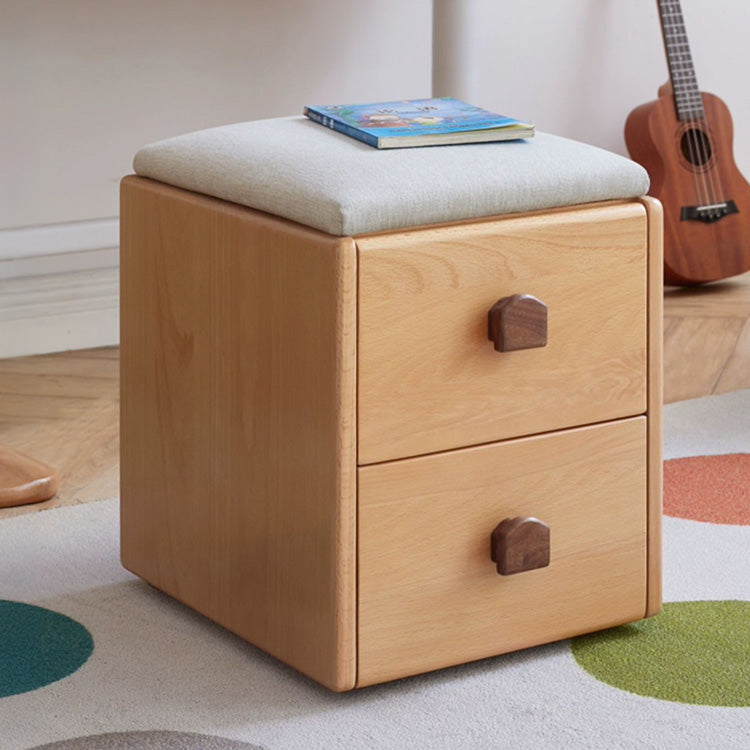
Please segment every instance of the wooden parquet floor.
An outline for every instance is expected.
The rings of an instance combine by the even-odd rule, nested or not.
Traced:
[[[717,394],[750,387],[750,273],[728,280],[694,288],[668,288],[665,293],[664,372],[664,396],[667,403],[713,394]]]
[[[50,501],[32,505],[0,509],[0,518],[116,496],[119,489],[119,349],[115,347],[100,349],[0,360],[0,443],[29,455],[56,468],[61,477],[59,494]],[[665,401],[670,402],[750,387],[750,274],[730,280],[692,289],[668,288],[665,294]]]
[[[60,476],[60,488],[57,496],[46,502],[11,508],[0,508],[0,519],[63,505],[71,505],[116,496],[119,490],[119,348],[100,349],[0,360],[0,443],[33,457],[55,468]]]

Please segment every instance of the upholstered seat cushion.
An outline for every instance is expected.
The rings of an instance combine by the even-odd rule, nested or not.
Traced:
[[[526,141],[385,150],[378,150],[299,116],[242,123],[186,134],[146,146],[135,155],[134,168],[139,175],[285,217],[334,235],[351,235],[479,217],[639,196],[648,191],[648,176],[640,166],[630,160],[595,147],[544,133]]]

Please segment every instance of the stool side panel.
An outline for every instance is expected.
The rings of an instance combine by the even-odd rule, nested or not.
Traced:
[[[662,607],[662,521],[663,487],[662,424],[663,394],[663,211],[660,202],[653,197],[647,196],[640,200],[647,210],[649,258],[648,281],[648,400],[647,412],[648,420],[648,528],[647,540],[648,574],[646,612],[647,617],[658,614]]]
[[[334,690],[351,689],[356,681],[356,251],[351,238],[335,238],[272,216],[133,176],[122,184],[121,297],[122,564],[150,583]]]

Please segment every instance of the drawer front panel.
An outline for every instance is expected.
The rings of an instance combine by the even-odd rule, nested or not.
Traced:
[[[645,208],[636,202],[377,236],[359,238],[359,463],[364,464],[419,455],[640,414],[646,409],[646,257],[647,253]],[[488,312],[500,299],[519,294],[531,294],[547,306],[547,344],[541,347],[498,352],[488,338]]]
[[[359,557],[358,686],[362,686],[474,660],[643,618],[646,600],[646,417],[636,418],[359,469]],[[533,515],[550,526],[550,565],[506,576],[499,575],[490,556],[490,536],[501,520]]]

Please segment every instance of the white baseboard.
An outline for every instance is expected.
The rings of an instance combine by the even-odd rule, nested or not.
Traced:
[[[0,230],[0,260],[4,260],[37,256],[54,255],[107,248],[117,247],[119,243],[119,221],[115,216],[105,218],[27,227],[4,229]]]
[[[42,276],[0,280],[0,358],[4,358],[119,344],[119,297],[118,290],[119,272],[117,268],[108,268]]]
[[[115,345],[119,342],[119,288],[117,219],[101,220],[5,230],[0,230],[0,358],[4,358],[102,346]]]
[[[38,255],[4,260],[0,259],[0,280],[12,279],[22,277],[45,276],[106,268],[117,268],[119,263],[119,249],[114,246],[110,248],[64,253],[53,255]]]

